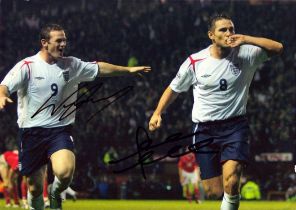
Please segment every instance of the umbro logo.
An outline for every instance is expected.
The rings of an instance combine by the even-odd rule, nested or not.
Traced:
[[[44,77],[35,77],[35,79],[39,80],[46,79]]]
[[[203,78],[211,77],[210,76],[212,75],[205,74],[205,75],[200,76]]]

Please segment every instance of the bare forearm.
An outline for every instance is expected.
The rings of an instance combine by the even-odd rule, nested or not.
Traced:
[[[129,69],[128,67],[115,65],[103,62],[98,62],[98,64],[100,71],[100,75],[103,76],[117,76],[124,75],[130,73]]]
[[[100,76],[118,76],[132,74],[136,74],[147,73],[151,71],[151,67],[149,66],[138,66],[130,67],[115,65],[109,63],[101,62],[96,63],[98,64],[100,71],[99,77]]]
[[[153,112],[156,114],[161,115],[170,104],[177,98],[178,94],[178,93],[175,92],[168,86],[161,97],[157,106],[156,110]]]
[[[283,50],[283,46],[282,43],[269,39],[265,38],[249,36],[245,35],[244,40],[245,44],[250,44],[258,46],[264,49],[270,54],[281,54]]]
[[[181,180],[182,178],[182,169],[180,168],[178,168],[178,173]]]

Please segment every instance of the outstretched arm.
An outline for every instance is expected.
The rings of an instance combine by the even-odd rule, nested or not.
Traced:
[[[99,77],[100,76],[118,76],[132,74],[143,73],[147,73],[152,70],[150,66],[142,66],[130,67],[114,65],[109,63],[101,62],[96,63],[98,64],[100,71]]]
[[[157,106],[157,107],[152,116],[149,123],[149,130],[152,131],[156,130],[157,129],[161,126],[161,115],[168,106],[177,98],[178,94],[179,93],[175,92],[168,86],[162,95]]]
[[[5,85],[0,85],[0,110],[4,109],[7,103],[13,103],[13,101],[9,98],[9,94],[8,89]]]
[[[249,36],[248,35],[234,34],[228,38],[227,42],[231,47],[235,47],[244,44],[249,44],[258,46],[266,50],[269,57],[270,56],[277,55],[282,53],[283,49],[283,47],[282,43],[269,39],[265,38]]]

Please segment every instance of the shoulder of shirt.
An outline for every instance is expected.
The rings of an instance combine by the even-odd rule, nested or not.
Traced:
[[[209,57],[210,53],[209,52],[209,48],[210,46],[206,48],[190,55],[188,58],[189,60],[189,57],[190,57],[195,60],[204,59],[208,57]]]
[[[65,56],[60,59],[62,60],[82,60],[78,58],[73,56]]]
[[[82,60],[78,58],[73,56],[66,56],[61,58],[60,57],[59,62],[67,63],[71,62],[69,63],[73,62]]]
[[[79,62],[81,59],[78,58],[73,56],[67,56],[60,58],[58,61],[58,65],[60,65],[64,68],[68,68],[70,66],[75,66],[77,62]]]
[[[19,60],[18,64],[24,64],[26,62],[34,62],[37,58],[37,54],[35,55],[24,58],[20,61]]]
[[[247,44],[243,44],[245,45],[241,45],[239,48],[239,49],[252,48],[260,48],[261,50],[261,47],[255,45]]]
[[[209,57],[210,53],[209,52],[209,47],[206,48],[198,52],[191,54],[183,63],[181,67],[184,68],[188,68],[194,63],[198,61],[203,60],[208,57]]]
[[[236,50],[235,48],[234,53],[240,57],[245,57],[247,53],[248,55],[249,53],[249,52],[255,51],[259,51],[263,49],[263,48],[260,47],[255,45],[245,44],[243,45],[242,45],[238,47],[236,47]]]
[[[239,47],[258,47],[258,46],[250,44],[244,44]]]
[[[37,54],[29,57],[27,57],[19,61],[15,66],[16,67],[20,68],[27,67],[31,64],[35,62],[36,62],[37,56]]]

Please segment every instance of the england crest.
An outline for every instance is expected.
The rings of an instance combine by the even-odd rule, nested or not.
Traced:
[[[69,80],[69,70],[65,70],[64,72],[63,70],[63,77],[66,82],[70,81]]]
[[[232,73],[234,76],[238,76],[239,75],[241,71],[238,64],[230,64],[230,69]]]

